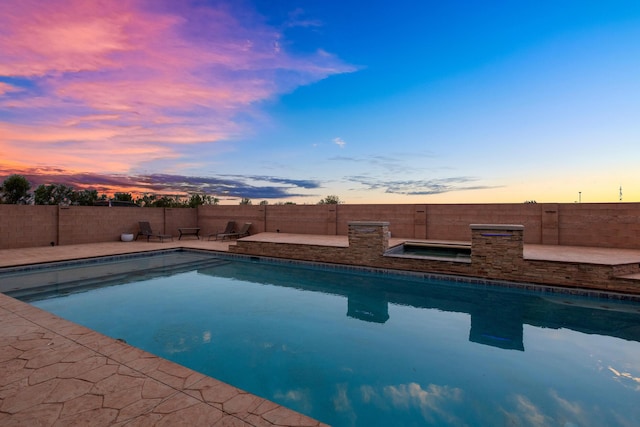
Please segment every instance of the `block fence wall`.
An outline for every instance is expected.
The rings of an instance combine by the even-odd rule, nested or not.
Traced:
[[[197,223],[197,210],[189,209],[109,207],[76,207],[0,205],[0,249],[6,249],[58,245],[64,245],[118,241],[122,233],[138,233],[138,221],[149,221],[154,232],[178,235],[178,227],[195,227]]]
[[[246,222],[252,222],[251,233],[266,232],[331,235],[348,235],[348,222],[353,221],[387,221],[392,236],[421,239],[471,241],[470,224],[520,224],[524,226],[524,243],[535,244],[589,246],[640,249],[640,203],[584,203],[558,204],[542,203],[538,204],[412,204],[390,205],[215,205],[201,206],[196,209],[111,207],[77,207],[0,205],[0,249],[69,244],[116,241],[123,232],[137,233],[139,221],[149,221],[154,231],[178,236],[178,227],[201,227],[201,236],[223,230],[228,220],[234,220],[239,227]]]

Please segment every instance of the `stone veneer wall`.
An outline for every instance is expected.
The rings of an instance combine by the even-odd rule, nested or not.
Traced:
[[[480,277],[500,279],[523,273],[523,240],[524,225],[471,224],[470,228],[472,233],[471,260],[474,273]]]
[[[389,222],[382,222],[357,221],[348,223],[348,230],[349,246],[347,256],[351,264],[357,264],[370,265],[376,262],[379,258],[389,247]]]
[[[640,287],[637,281],[619,279],[615,276],[622,274],[640,273],[640,267],[637,263],[619,266],[545,261],[528,261],[523,259],[523,239],[524,229],[523,225],[485,224],[475,224],[470,226],[472,232],[471,253],[471,262],[402,257],[385,255],[389,242],[388,222],[349,222],[349,247],[315,246],[311,245],[265,242],[254,242],[250,240],[239,240],[237,244],[229,247],[230,252],[241,254],[322,262],[434,273],[464,275],[489,279],[595,289],[638,294]]]
[[[520,225],[472,225],[472,263],[474,276],[520,282],[526,282],[605,290],[629,293],[640,293],[640,283],[619,278],[618,276],[630,274],[640,273],[640,265],[636,263],[617,265],[610,265],[532,260],[524,260],[523,255],[523,241],[524,227]]]
[[[229,246],[229,252],[240,254],[321,262],[349,265],[355,265],[376,268],[384,268],[415,271],[425,271],[448,274],[474,275],[469,263],[460,262],[390,257],[383,256],[389,245],[389,238],[388,223],[371,221],[355,221],[349,223],[349,246],[345,247],[251,241],[252,240],[238,240],[236,245]]]

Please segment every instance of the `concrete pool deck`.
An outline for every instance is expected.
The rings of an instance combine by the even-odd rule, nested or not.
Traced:
[[[0,296],[0,426],[35,425],[50,426],[93,425],[135,426],[139,425],[240,426],[325,426],[325,424],[211,378],[128,345],[4,295]],[[161,242],[121,242],[0,250],[0,267],[6,267],[174,248],[187,248],[227,252],[233,241],[181,240]],[[640,262],[640,250],[525,245],[524,256],[529,259],[610,264],[625,262]],[[326,246],[347,246],[347,236],[317,236],[270,233],[261,233],[244,239]],[[390,245],[399,244],[407,239],[391,238]]]

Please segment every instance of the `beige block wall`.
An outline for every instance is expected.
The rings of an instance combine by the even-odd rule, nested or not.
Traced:
[[[452,240],[471,241],[471,235],[470,224],[518,224],[526,226],[524,238],[525,243],[541,243],[541,222],[540,217],[541,205],[535,204],[458,204],[454,205],[427,205],[427,239],[442,240]]]
[[[558,244],[563,245],[632,248],[640,248],[640,203],[623,203],[595,204],[575,203],[558,205],[559,209]]]
[[[240,229],[244,223],[251,222],[250,234],[255,234],[264,231],[265,223],[265,206],[257,205],[238,205],[232,206],[222,205],[206,205],[197,207],[197,226],[201,228],[200,234],[206,238],[209,234],[220,232],[224,230],[228,221],[235,221],[237,229]]]
[[[50,245],[52,243],[57,244],[58,236],[57,221],[58,215],[58,206],[36,206],[13,205],[0,204],[0,249],[18,248],[44,246]]]
[[[275,205],[273,206],[266,206],[266,226],[265,231],[270,232],[276,232],[302,234],[336,235],[336,217],[337,205]]]
[[[138,234],[138,221],[149,221],[154,232],[162,232],[164,227],[164,218],[163,209],[148,208],[114,207],[73,206],[59,209],[59,245],[117,241],[122,233],[129,233]]]
[[[165,208],[164,213],[165,217],[163,234],[169,234],[175,237],[180,235],[178,229],[182,227],[198,227],[198,213],[197,209],[187,208]]]
[[[162,234],[170,234],[165,226],[165,208],[121,208],[124,209],[130,209],[136,211],[128,214],[135,215],[134,226],[134,234],[137,234],[139,230],[139,221],[146,221],[150,223],[153,233]],[[127,212],[120,211],[126,216]]]
[[[348,223],[351,221],[381,221],[389,223],[389,231],[393,237],[424,238],[415,236],[415,217],[416,205],[396,205],[374,204],[370,205],[338,205],[338,219],[337,235],[348,235]]]
[[[541,238],[540,243],[547,245],[559,245],[559,204],[540,204],[541,214],[541,222],[540,226],[541,230]]]
[[[63,244],[99,242],[117,240],[122,232],[138,232],[138,221],[150,221],[154,232],[178,236],[178,227],[201,227],[201,237],[223,230],[229,220],[235,221],[239,229],[244,222],[252,222],[251,234],[265,231],[302,234],[347,235],[349,221],[387,221],[392,236],[421,239],[471,241],[470,224],[478,223],[509,224],[525,225],[524,244],[552,244],[640,249],[640,203],[571,204],[510,204],[400,205],[269,205],[201,206],[196,209],[179,208],[77,207],[0,205],[0,249]]]

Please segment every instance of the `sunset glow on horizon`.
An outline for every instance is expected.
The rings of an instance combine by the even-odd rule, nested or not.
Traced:
[[[331,193],[348,203],[468,203],[575,202],[580,191],[583,202],[617,202],[623,187],[623,201],[640,201],[640,80],[640,3],[628,1],[596,2],[526,2],[514,5],[492,2],[465,8],[432,1],[366,4],[331,1],[164,1],[4,0],[0,6],[0,182],[13,173],[25,175],[32,185],[58,183],[109,194],[119,192],[166,194],[206,193],[234,205],[241,198],[279,202],[314,203]]]

